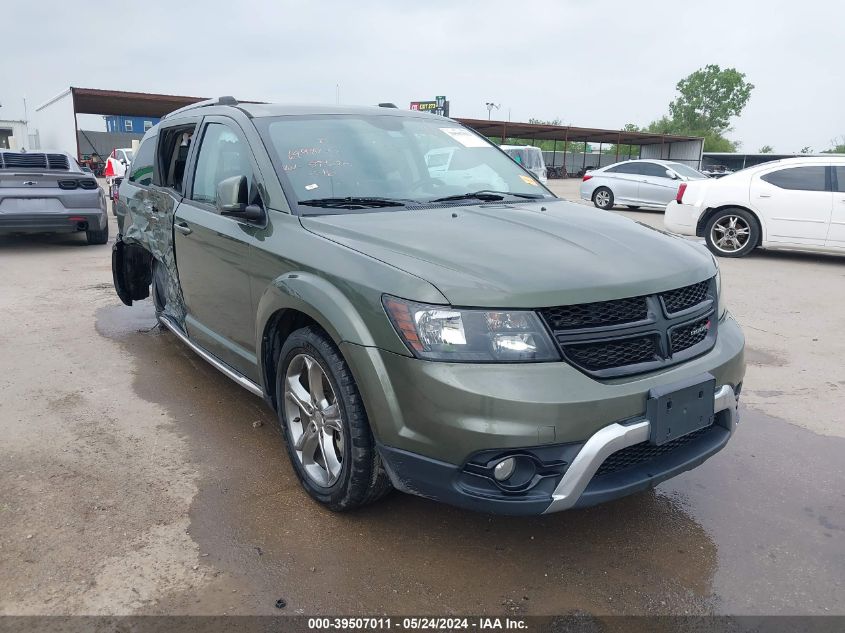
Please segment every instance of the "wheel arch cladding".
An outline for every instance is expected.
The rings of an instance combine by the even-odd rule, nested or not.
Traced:
[[[275,375],[279,352],[288,336],[296,330],[309,325],[316,325],[324,331],[339,349],[341,342],[349,342],[367,346],[375,346],[375,341],[357,310],[340,290],[324,279],[310,273],[293,272],[283,275],[266,288],[258,304],[256,330],[258,337],[256,348],[261,365],[260,370],[267,396],[275,407]]]

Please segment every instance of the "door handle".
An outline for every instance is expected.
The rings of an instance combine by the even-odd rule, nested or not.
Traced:
[[[766,194],[762,193],[758,195],[760,196],[758,197],[763,198],[770,198],[771,196],[771,194]]]
[[[174,228],[181,233],[185,235],[188,235],[192,233],[192,229],[184,222],[174,223]]]

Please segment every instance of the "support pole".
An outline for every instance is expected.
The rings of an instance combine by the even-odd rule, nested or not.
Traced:
[[[556,139],[554,139],[553,146],[552,167],[556,166],[555,165],[556,155]]]
[[[621,139],[621,132],[617,134],[616,153],[616,157],[615,162],[619,162],[619,151]]]
[[[566,164],[567,155],[568,137],[568,127],[565,133],[564,153],[562,171],[563,169],[563,177],[565,178],[567,177]]]
[[[601,166],[603,141],[601,141],[600,144],[599,150],[598,165],[595,167],[600,168]]]

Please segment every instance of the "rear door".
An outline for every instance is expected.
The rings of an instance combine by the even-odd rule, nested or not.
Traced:
[[[831,166],[833,181],[833,202],[831,220],[826,245],[832,247],[845,249],[845,166]]]
[[[186,307],[186,327],[188,335],[201,346],[248,377],[256,380],[255,326],[251,295],[248,256],[255,225],[233,217],[220,215],[216,205],[218,183],[231,176],[247,176],[251,192],[255,189],[255,175],[257,171],[249,144],[237,123],[228,117],[210,116],[205,118],[199,133],[200,143],[189,167],[191,174],[190,191],[177,209],[174,224],[174,240],[180,281]]]
[[[626,204],[630,203],[635,205],[639,204],[638,191],[640,175],[637,163],[625,163],[608,167],[600,175],[609,178],[607,185],[611,188],[616,203]]]
[[[638,191],[638,196],[644,206],[664,207],[676,196],[680,180],[667,177],[667,168],[661,164],[649,162],[640,162],[639,165],[641,172]]]
[[[762,215],[767,241],[800,245],[825,245],[831,220],[834,194],[831,190],[829,169],[825,166],[813,164],[775,168],[753,175],[750,187],[750,204]]]

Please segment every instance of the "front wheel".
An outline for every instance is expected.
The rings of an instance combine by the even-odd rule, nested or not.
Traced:
[[[277,409],[286,440],[288,453],[298,478],[310,496],[334,511],[352,510],[378,499],[390,490],[390,483],[377,451],[361,396],[349,367],[331,340],[317,327],[305,327],[289,335],[281,351],[276,380]]]
[[[760,237],[760,227],[755,217],[748,211],[738,208],[728,208],[717,212],[707,221],[705,228],[705,239],[708,247],[714,254],[724,257],[742,257],[748,254],[758,245]]]
[[[603,210],[608,210],[613,208],[614,204],[614,197],[612,191],[606,187],[600,187],[593,193],[593,202],[596,207]]]

